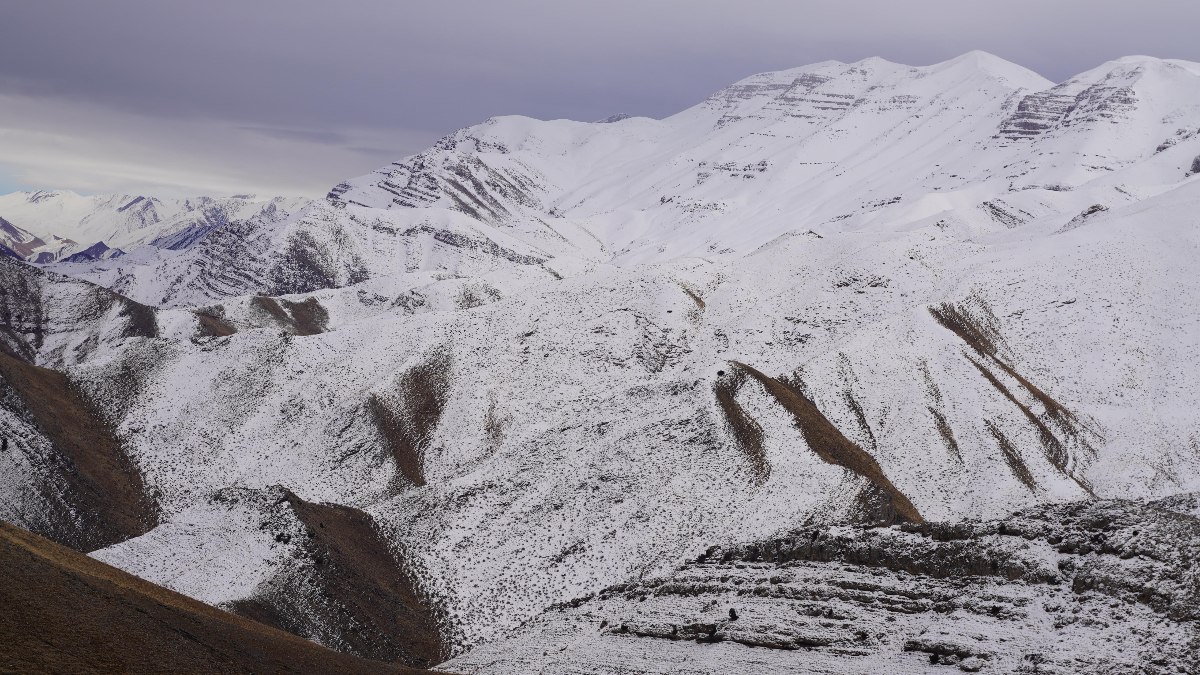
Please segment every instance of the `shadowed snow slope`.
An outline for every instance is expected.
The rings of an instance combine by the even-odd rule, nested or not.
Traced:
[[[805,527],[923,527],[1101,498],[1147,499],[1200,490],[1200,275],[1200,178],[1188,174],[1200,150],[1200,65],[1142,57],[1111,62],[1059,85],[987,54],[975,53],[921,69],[872,59],[852,64],[830,62],[746,78],[671,118],[586,123],[503,117],[457,132],[427,151],[341,184],[294,214],[231,219],[179,251],[145,246],[120,257],[52,266],[117,293],[11,260],[0,267],[15,288],[1,337],[22,360],[59,370],[112,437],[159,525],[96,556],[218,605],[276,612],[276,624],[355,653],[426,658],[532,643],[498,642],[558,603],[675,570],[713,546],[766,540]],[[297,503],[353,510],[355,523],[369,523],[397,572],[418,642],[361,640],[361,620],[338,622],[336,606],[372,618],[372,607],[308,596],[284,603],[271,583],[322,577],[308,558],[283,565],[291,545],[266,534],[299,528]],[[2,495],[7,517],[34,529],[43,524],[37,487],[59,479],[44,457],[58,447],[11,395],[0,412],[0,433],[14,440]],[[258,503],[280,490],[295,500],[283,526]],[[129,332],[125,313],[140,306],[157,330]],[[731,639],[714,648],[736,664],[748,648]],[[235,507],[213,499],[233,489],[251,495]],[[1128,625],[1159,631],[1140,608]],[[200,584],[197,569],[211,570],[220,587]],[[983,655],[952,653],[971,668]],[[841,578],[826,565],[811,574]]]

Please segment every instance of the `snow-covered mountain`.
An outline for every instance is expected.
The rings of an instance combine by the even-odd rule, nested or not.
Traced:
[[[81,195],[68,191],[34,191],[0,195],[0,243],[33,262],[44,263],[59,261],[78,263],[111,258],[138,246],[170,250],[184,249],[216,228],[232,221],[256,217],[281,217],[302,205],[305,200],[282,198],[262,199],[249,195],[221,198],[164,199],[135,195]]]
[[[1108,661],[1163,672],[1194,662],[1197,590],[1189,545],[1198,513],[1181,494],[1200,491],[1200,177],[1200,64],[1135,57],[1111,62],[1060,84],[978,51],[935,66],[830,62],[750,77],[665,120],[618,116],[598,124],[499,117],[444,138],[429,150],[334,187],[323,201],[225,219],[182,248],[130,245],[125,255],[37,268],[0,256],[5,282],[0,429],[13,448],[0,458],[0,517],[38,530],[147,579],[357,654],[421,665],[456,656],[446,667],[461,672],[658,672],[769,669],[817,672],[1034,667],[1065,672]],[[79,449],[80,428],[102,437],[100,458]],[[401,621],[362,597],[394,597]],[[1037,631],[1036,653],[1004,638]],[[74,412],[59,424],[44,400]],[[952,552],[972,565],[940,564]]]

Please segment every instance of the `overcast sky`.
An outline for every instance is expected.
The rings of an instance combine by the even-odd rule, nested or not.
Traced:
[[[873,55],[913,65],[928,65],[976,48],[989,51],[1058,81],[1122,55],[1139,54],[1200,61],[1200,3],[1195,0],[723,0],[436,0],[9,0],[0,19],[0,189],[62,188],[88,192],[323,194],[331,185],[422,149],[446,133],[502,113],[593,120],[619,112],[662,117],[699,102],[705,95],[749,74],[830,59],[853,61]]]

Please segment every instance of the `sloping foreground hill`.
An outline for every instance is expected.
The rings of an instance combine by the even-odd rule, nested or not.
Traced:
[[[343,654],[245,618],[239,617],[140,579],[12,525],[0,522],[0,617],[0,673],[63,672],[80,673],[145,672],[229,673],[234,672],[306,673],[414,673],[425,672]]]

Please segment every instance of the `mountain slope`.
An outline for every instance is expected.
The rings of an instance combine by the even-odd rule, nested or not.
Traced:
[[[298,531],[308,504],[348,510],[407,583],[388,592],[409,602],[427,660],[460,654],[519,635],[563,634],[546,609],[621,584],[667,577],[711,547],[772,540],[801,528],[880,527],[995,519],[1094,499],[1155,498],[1200,490],[1200,307],[1194,262],[1200,251],[1200,179],[1188,173],[1200,149],[1200,65],[1140,58],[1113,62],[1058,85],[989,55],[976,53],[920,69],[874,59],[852,64],[830,62],[748,78],[671,117],[594,123],[498,118],[451,135],[427,151],[341,185],[295,214],[230,220],[180,251],[145,246],[113,259],[53,265],[118,293],[14,263],[0,269],[33,290],[16,296],[5,324],[27,362],[60,369],[119,444],[157,510],[157,528],[94,552],[95,556],[221,606],[238,607],[332,646],[357,651],[410,649],[370,605],[352,602],[317,567],[326,554],[273,536]],[[30,515],[39,513],[35,473],[13,471],[7,494]],[[126,335],[120,307],[139,306],[154,317],[156,331]],[[1151,623],[1150,633],[1177,645],[1178,630]],[[333,597],[287,592],[310,582]],[[918,588],[914,580],[897,576],[888,586]]]
[[[46,242],[31,233],[16,226],[0,217],[0,244],[17,257],[25,258],[33,254],[38,249],[45,246]]]
[[[354,655],[404,665],[426,667],[442,661],[447,656],[432,608],[412,585],[412,575],[382,537],[376,524],[368,514],[349,507],[306,502],[284,488],[260,490],[224,489],[164,527],[95,553],[93,557],[227,610]],[[179,537],[192,543],[192,549],[176,550],[174,559],[161,556]]]
[[[870,673],[896,667],[907,673],[946,672],[949,665],[967,672],[1184,672],[1200,655],[1194,624],[1200,599],[1193,564],[1197,518],[1174,510],[1173,505],[1102,501],[1028,510],[988,523],[965,522],[878,530],[807,528],[764,542],[712,548],[670,574],[614,586],[554,608],[512,635],[445,664],[445,668],[475,673],[638,671],[660,673],[717,673],[754,670],[787,673]]]
[[[307,499],[347,504],[369,511],[416,560],[466,645],[490,638],[549,605],[694,553],[715,540],[769,536],[788,523],[886,519],[873,486],[890,485],[924,520],[990,516],[1038,503],[1130,494],[1155,496],[1196,489],[1200,458],[1194,451],[1196,379],[1177,375],[1198,361],[1192,322],[1198,290],[1189,271],[1197,245],[1194,219],[1200,186],[1190,183],[1143,204],[1105,212],[1060,235],[1055,221],[984,244],[943,234],[934,221],[916,231],[880,235],[859,232],[786,238],[745,258],[721,262],[687,261],[631,269],[609,268],[535,286],[515,296],[465,311],[387,312],[325,333],[293,337],[254,329],[204,344],[175,346],[135,396],[108,388],[105,364],[85,364],[76,372],[96,399],[122,408],[118,426],[170,514],[227,485],[287,485]],[[839,434],[873,460],[886,484],[827,459],[792,400],[802,395]],[[734,433],[720,395],[741,364],[752,368],[730,396],[761,436],[755,448]],[[122,358],[144,362],[147,343],[128,342]]]
[[[118,250],[143,245],[170,250],[186,248],[212,230],[232,221],[255,217],[273,217],[296,210],[305,200],[284,198],[262,199],[247,195],[224,198],[163,199],[136,195],[81,195],[67,191],[38,191],[0,194],[0,241],[32,261],[47,263],[62,259],[99,244]]]
[[[198,673],[258,672],[331,673],[408,673],[423,672],[340,654],[274,629],[209,607],[202,603],[154,585],[0,521],[0,563],[5,571],[0,590],[6,609],[0,616],[0,665],[13,672],[146,673],[168,671]]]
[[[145,246],[119,258],[80,264],[56,264],[51,269],[101,284],[147,304],[170,307],[218,304],[237,296],[294,294],[358,286],[338,303],[367,313],[379,294],[398,295],[402,290],[426,296],[469,292],[484,297],[500,293],[484,290],[488,283],[504,288],[523,285],[532,279],[552,279],[559,273],[544,265],[551,256],[505,232],[450,210],[346,213],[328,204],[313,204],[290,218],[261,217],[227,223],[211,231],[185,250],[174,251]],[[453,288],[421,290],[439,281],[471,277],[486,284],[465,290],[462,283],[441,285]],[[423,304],[413,297],[413,307]],[[568,270],[576,265],[565,260]]]

